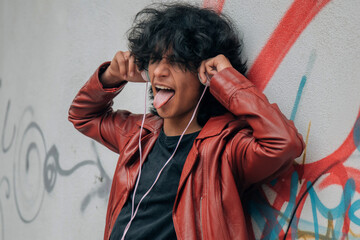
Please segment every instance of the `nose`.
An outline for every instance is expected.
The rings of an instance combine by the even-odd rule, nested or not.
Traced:
[[[167,59],[163,59],[159,62],[154,64],[155,66],[153,74],[154,74],[155,78],[159,78],[166,77],[170,74],[169,65],[166,60]]]

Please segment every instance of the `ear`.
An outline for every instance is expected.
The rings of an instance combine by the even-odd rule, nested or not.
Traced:
[[[143,70],[142,72],[141,70],[141,75],[144,80],[148,82],[152,82],[150,81],[150,77],[149,74],[147,70]]]
[[[197,75],[199,80],[201,83],[202,84],[205,86],[209,86],[210,84],[210,79],[207,73],[205,73],[207,80],[206,78],[206,82],[203,81],[200,77],[199,72]]]

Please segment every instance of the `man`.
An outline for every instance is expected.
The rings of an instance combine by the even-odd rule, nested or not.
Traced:
[[[293,123],[285,118],[276,105],[271,105],[263,94],[256,89],[244,76],[246,68],[240,57],[242,46],[234,27],[227,17],[208,10],[185,4],[154,5],[139,12],[129,33],[129,51],[116,53],[112,61],[102,64],[76,96],[69,111],[69,118],[78,130],[120,154],[114,175],[108,206],[104,239],[249,239],[241,201],[244,191],[255,184],[270,180],[286,170],[303,151],[304,144]],[[144,82],[150,80],[154,107],[142,122],[143,116],[123,110],[113,111],[111,107],[113,99],[128,82]],[[206,90],[203,100],[200,94]],[[145,81],[141,73],[146,73]],[[195,111],[200,101],[199,111]]]

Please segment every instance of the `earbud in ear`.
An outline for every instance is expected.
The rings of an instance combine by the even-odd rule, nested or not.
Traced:
[[[199,73],[197,75],[200,82],[200,83],[204,85],[204,84],[201,79]]]
[[[210,81],[209,77],[207,73],[205,73],[207,79],[206,84],[203,83],[200,77],[199,73],[197,74],[198,76],[198,78],[202,85],[203,84],[205,86],[209,86],[210,85]]]
[[[150,77],[147,70],[143,70],[142,72],[141,70],[141,75],[144,80],[148,82],[150,82]]]

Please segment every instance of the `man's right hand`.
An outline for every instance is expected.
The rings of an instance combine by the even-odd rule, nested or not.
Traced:
[[[136,59],[131,55],[129,51],[124,52],[120,51],[116,53],[109,66],[105,71],[100,77],[100,80],[104,87],[115,87],[120,85],[122,81],[137,82],[146,82],[142,77],[140,72],[137,67],[134,60]]]

